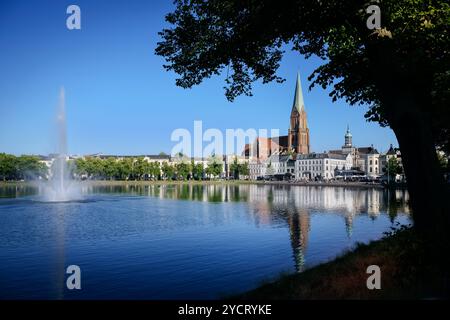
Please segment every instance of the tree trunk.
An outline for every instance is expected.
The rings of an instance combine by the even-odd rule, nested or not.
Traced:
[[[433,239],[434,243],[448,244],[448,233],[450,225],[450,205],[448,187],[444,180],[438,160],[433,137],[430,117],[419,104],[420,103],[412,92],[398,93],[387,102],[387,119],[398,140],[407,181],[415,228],[429,240]]]

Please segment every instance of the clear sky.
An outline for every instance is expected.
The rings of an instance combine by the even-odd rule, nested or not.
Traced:
[[[319,152],[342,147],[347,123],[353,135],[353,143],[358,146],[374,145],[380,151],[385,151],[391,143],[398,145],[392,130],[364,120],[365,107],[349,107],[343,100],[332,104],[327,92],[318,87],[309,92],[307,77],[322,61],[315,58],[306,60],[296,52],[287,51],[278,74],[288,80],[284,84],[254,85],[254,97],[238,97],[232,104],[225,99],[223,76],[211,78],[193,89],[185,90],[175,86],[175,74],[166,72],[162,67],[164,60],[153,53],[159,38],[157,34],[165,25],[164,16],[173,9],[172,1],[151,1],[73,0],[1,1],[0,7],[0,152],[19,154],[46,154],[56,151],[55,116],[60,86],[65,86],[68,129],[68,149],[71,154],[154,154],[162,151],[169,153],[175,143],[170,140],[171,132],[179,127],[193,131],[193,120],[203,120],[203,129],[216,128],[221,130],[241,128],[279,128],[282,135],[287,133],[295,86],[296,73],[300,70],[309,125],[312,151]],[[71,3],[81,7],[81,30],[67,30],[66,25],[66,9]]]

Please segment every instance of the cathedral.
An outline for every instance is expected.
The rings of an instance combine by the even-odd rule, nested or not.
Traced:
[[[304,103],[300,75],[297,73],[297,78],[293,103],[290,115],[290,122],[288,131],[288,135],[269,138],[258,137],[252,144],[246,144],[243,155],[249,158],[255,158],[258,160],[265,160],[273,154],[291,154],[295,155],[300,154],[310,154],[310,142],[309,129],[307,123],[307,116]]]
[[[290,117],[290,125],[288,133],[288,150],[296,154],[310,154],[310,148],[309,129],[307,123],[307,117],[305,109],[302,90],[300,78],[300,74],[297,74],[297,79],[293,104]]]

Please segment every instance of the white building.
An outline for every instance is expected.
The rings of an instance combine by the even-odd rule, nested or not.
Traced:
[[[145,155],[144,158],[144,160],[150,163],[155,162],[159,163],[160,167],[161,167],[164,162],[169,162],[171,161],[171,157],[168,155]]]
[[[266,165],[264,161],[254,160],[249,162],[249,175],[250,180],[257,180],[257,179],[265,176],[266,174]]]
[[[295,162],[295,178],[298,180],[308,180],[321,179],[328,180],[335,177],[335,170],[350,170],[352,167],[353,160],[350,153],[346,155],[342,154],[322,153],[313,153],[306,155],[297,155],[297,158]]]
[[[370,177],[375,178],[380,176],[381,174],[381,169],[380,171],[381,166],[380,159],[380,153],[372,146],[369,151],[365,156],[365,171],[367,176]]]
[[[280,180],[284,179],[288,179],[295,176],[295,160],[293,160],[291,155],[285,154],[281,154],[275,153],[263,161],[253,161],[249,162],[249,171],[251,180],[255,180],[263,178],[275,178]]]
[[[292,174],[293,177],[295,173],[295,162],[296,161],[292,160],[292,156],[288,155],[273,154],[265,161],[266,167],[266,174],[271,176],[276,175],[281,175]]]

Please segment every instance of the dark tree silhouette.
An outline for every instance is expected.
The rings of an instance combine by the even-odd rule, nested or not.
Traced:
[[[158,43],[155,53],[164,57],[168,63],[164,67],[179,74],[176,84],[186,89],[201,83],[203,79],[227,70],[225,93],[230,102],[240,94],[251,95],[253,81],[272,82],[285,81],[276,74],[283,52],[283,44],[291,45],[293,50],[308,57],[315,55],[323,59],[324,63],[310,75],[311,86],[331,87],[330,96],[333,100],[343,98],[351,105],[368,105],[367,119],[392,128],[398,140],[401,151],[410,194],[416,229],[436,238],[438,234],[445,238],[450,219],[448,185],[444,181],[436,153],[436,147],[449,153],[450,114],[449,110],[450,84],[450,61],[449,57],[450,41],[450,7],[447,0],[390,0],[370,1],[314,0],[292,1],[229,0],[205,1],[201,0],[175,1],[176,9],[165,17],[171,27],[160,31],[162,41]],[[366,26],[367,15],[366,8],[371,4],[377,4],[381,10],[381,29],[371,30]]]

